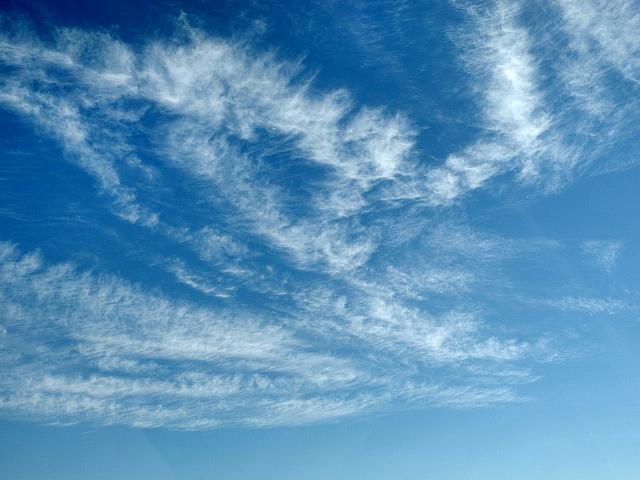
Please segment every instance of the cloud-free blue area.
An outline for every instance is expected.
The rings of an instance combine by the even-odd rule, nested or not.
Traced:
[[[640,10],[634,1],[567,0],[472,2],[461,1],[399,2],[157,2],[143,6],[130,2],[7,2],[0,13],[0,473],[9,478],[581,478],[632,478],[638,468],[638,301],[640,225],[637,221],[640,51]]]

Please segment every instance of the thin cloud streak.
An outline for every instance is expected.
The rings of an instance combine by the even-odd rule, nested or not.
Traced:
[[[438,386],[423,375],[430,370],[447,369],[451,377],[465,362],[512,363],[530,354],[531,345],[484,336],[473,314],[454,313],[436,320],[394,304],[367,299],[361,314],[339,301],[333,314],[309,305],[295,322],[276,324],[273,318],[233,309],[209,309],[169,299],[158,293],[148,293],[115,277],[80,272],[69,264],[47,265],[39,254],[22,255],[11,244],[3,244],[0,284],[3,301],[3,351],[15,353],[2,376],[2,409],[20,417],[31,416],[62,422],[126,423],[141,426],[168,426],[191,429],[230,424],[247,425],[307,422],[387,408],[394,402],[411,404],[420,390],[423,403],[471,405],[503,400],[507,387],[499,387],[503,393],[493,400],[489,395],[493,388],[467,374],[458,377],[459,386]],[[348,357],[338,353],[342,343],[354,351]],[[314,322],[301,320],[313,313]]]

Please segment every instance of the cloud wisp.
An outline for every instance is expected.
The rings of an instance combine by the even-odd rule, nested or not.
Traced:
[[[583,243],[582,248],[584,254],[589,257],[602,269],[610,272],[615,266],[620,256],[623,249],[623,243],[619,241],[589,240]]]
[[[0,406],[5,413],[63,423],[81,421],[149,427],[162,426],[190,429],[232,425],[257,426],[306,423],[388,408],[397,403],[472,406],[518,399],[518,394],[499,377],[473,375],[466,371],[471,364],[501,365],[521,360],[536,349],[527,343],[487,336],[473,312],[454,312],[438,318],[391,303],[365,298],[361,306],[353,306],[327,292],[324,297],[305,295],[306,305],[297,311],[299,317],[283,323],[272,316],[232,307],[208,308],[168,298],[159,292],[150,293],[117,277],[82,272],[68,264],[47,264],[39,253],[22,254],[6,242],[1,248],[0,285],[3,318],[1,395]],[[519,382],[529,378],[525,368]],[[438,378],[446,370],[447,381]]]
[[[560,14],[549,17],[524,2],[499,0],[485,4],[474,2],[451,2],[465,15],[466,21],[462,27],[453,30],[452,37],[460,49],[462,62],[470,76],[470,85],[478,110],[474,124],[479,129],[479,139],[458,152],[450,154],[442,165],[428,173],[429,196],[436,203],[448,204],[469,192],[486,185],[497,176],[513,173],[521,184],[542,186],[544,190],[554,190],[581,175],[624,167],[636,161],[632,155],[619,155],[621,159],[603,162],[603,157],[625,139],[637,136],[637,79],[639,54],[637,28],[639,13],[637,6],[624,0],[612,2],[543,1],[544,8]],[[611,69],[625,81],[612,78]]]
[[[59,28],[42,37],[21,23],[0,19],[0,105],[59,148],[50,156],[52,169],[61,158],[85,173],[98,205],[110,213],[105,223],[122,245],[145,245],[122,253],[118,269],[80,265],[70,249],[48,259],[48,244],[25,254],[20,242],[0,244],[0,410],[3,415],[72,424],[81,421],[185,429],[242,426],[290,425],[400,408],[480,406],[523,399],[516,386],[534,379],[531,364],[548,355],[546,343],[530,332],[521,338],[514,327],[492,320],[493,311],[482,303],[494,294],[491,288],[506,276],[504,263],[527,254],[526,242],[483,233],[456,221],[456,207],[475,191],[506,179],[502,186],[554,189],[588,170],[613,140],[592,135],[596,125],[611,125],[612,131],[631,133],[635,113],[629,107],[611,116],[620,99],[610,93],[608,68],[624,79],[626,89],[637,89],[637,44],[633,32],[638,18],[631,2],[620,2],[624,17],[608,8],[598,17],[598,1],[579,13],[571,1],[550,2],[559,16],[542,22],[567,42],[566,53],[552,63],[547,43],[525,19],[526,3],[498,1],[479,7],[475,2],[454,2],[465,17],[450,33],[466,75],[470,104],[462,113],[474,134],[447,154],[445,161],[432,163],[417,120],[383,105],[361,105],[346,87],[322,90],[298,61],[258,48],[245,38],[219,38],[192,27],[183,14],[177,21],[174,35],[129,45],[109,32]],[[563,311],[599,313],[622,310],[626,304],[569,296],[540,302]],[[623,246],[617,242],[585,241],[583,253],[595,259],[597,266],[612,273]],[[599,102],[572,69],[584,57],[603,94]],[[575,112],[584,112],[587,120],[575,123]],[[508,290],[507,280],[493,290]]]

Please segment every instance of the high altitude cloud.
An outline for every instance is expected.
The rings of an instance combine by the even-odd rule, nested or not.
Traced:
[[[588,240],[583,243],[583,250],[584,254],[592,258],[598,266],[607,271],[611,271],[615,266],[623,248],[622,242],[616,241]]]
[[[3,394],[0,407],[19,416],[31,416],[64,422],[82,420],[150,426],[166,425],[181,428],[202,428],[225,424],[266,425],[315,421],[418,400],[434,404],[478,405],[518,398],[508,384],[488,385],[488,379],[465,371],[467,362],[498,364],[519,359],[531,353],[534,346],[484,335],[472,312],[452,312],[438,319],[383,299],[361,298],[362,305],[352,306],[328,293],[303,296],[299,317],[284,321],[234,305],[223,307],[203,307],[147,292],[114,276],[98,276],[80,271],[67,264],[47,265],[38,253],[23,255],[11,245],[1,244],[0,275],[3,327],[3,373],[0,384]],[[458,380],[444,384],[428,377],[431,370],[447,370]]]
[[[604,72],[614,67],[630,91],[637,88],[637,43],[632,31],[638,18],[592,3],[578,16],[572,2],[549,2],[561,15],[540,21],[567,42],[567,54],[552,59],[534,24],[526,21],[526,4],[502,1],[485,5],[455,2],[465,20],[450,31],[472,93],[474,134],[441,162],[429,162],[418,141],[422,127],[407,115],[378,105],[359,105],[347,89],[323,91],[306,74],[301,62],[258,50],[247,40],[218,38],[191,27],[182,16],[172,37],[130,45],[108,33],[60,27],[42,38],[20,23],[3,20],[0,41],[0,105],[58,144],[63,158],[86,173],[94,185],[96,202],[104,202],[117,221],[114,236],[134,243],[143,236],[152,239],[136,259],[163,281],[138,284],[122,273],[106,273],[5,242],[0,245],[1,343],[0,410],[6,415],[62,422],[82,421],[194,429],[230,425],[258,426],[305,423],[368,412],[429,405],[474,406],[522,399],[515,385],[534,380],[531,362],[554,357],[544,336],[496,327],[480,300],[509,285],[501,280],[503,262],[542,247],[544,242],[523,243],[472,230],[446,214],[474,191],[505,177],[504,185],[535,185],[547,192],[584,173],[615,141],[592,135],[598,124],[629,134],[633,110],[619,106]],[[573,311],[610,312],[623,305],[578,297],[540,303]],[[610,270],[620,250],[609,244],[585,243],[584,251]],[[600,98],[591,98],[578,65],[583,61],[597,78]],[[615,34],[627,39],[620,47],[611,40]],[[621,2],[624,12],[636,12],[632,4]],[[587,120],[574,122],[578,110]]]

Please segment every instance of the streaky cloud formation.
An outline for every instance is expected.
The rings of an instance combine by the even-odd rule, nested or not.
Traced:
[[[562,341],[537,325],[522,327],[517,313],[503,304],[590,315],[613,315],[635,311],[632,299],[592,294],[578,280],[567,286],[555,269],[557,251],[578,250],[580,258],[568,260],[612,275],[627,243],[595,236],[574,240],[504,235],[472,225],[478,211],[464,209],[481,191],[506,204],[511,196],[550,195],[580,178],[632,166],[638,131],[638,7],[630,1],[541,1],[551,16],[535,13],[527,2],[501,0],[494,2],[452,2],[447,41],[463,74],[465,107],[456,113],[467,134],[440,160],[430,154],[431,134],[407,111],[363,102],[355,89],[323,87],[298,58],[290,58],[250,36],[222,37],[193,26],[187,13],[176,19],[172,34],[125,41],[112,32],[57,26],[43,33],[19,18],[0,17],[0,107],[49,144],[48,170],[72,167],[84,175],[88,193],[63,199],[69,210],[85,212],[80,221],[96,224],[95,241],[43,237],[33,246],[4,231],[0,251],[0,414],[62,424],[82,422],[187,429],[296,425],[358,415],[431,406],[458,408],[527,400],[519,386],[537,380],[536,366],[561,357]],[[549,290],[534,291],[521,279],[544,264]]]
[[[468,28],[460,32],[456,37],[463,50],[463,60],[472,74],[484,84],[478,89],[481,96],[480,109],[484,118],[483,127],[485,138],[448,157],[444,166],[431,174],[431,182],[442,201],[450,201],[470,190],[476,189],[493,177],[514,169],[522,179],[531,181],[539,176],[541,165],[551,164],[553,169],[570,170],[573,156],[568,147],[563,145],[562,138],[550,128],[554,122],[550,107],[545,102],[540,82],[539,62],[532,53],[533,47],[529,32],[517,21],[520,8],[517,3],[497,2],[494,7],[487,9],[471,4],[464,6],[468,17]]]
[[[583,250],[584,254],[592,258],[598,266],[607,271],[610,271],[614,268],[623,249],[623,244],[618,241],[588,240],[583,243]]]
[[[447,405],[480,405],[519,398],[509,385],[497,379],[498,385],[487,384],[486,372],[474,382],[472,373],[465,371],[466,361],[497,363],[515,361],[532,353],[535,345],[485,336],[473,312],[453,312],[442,318],[431,318],[389,302],[372,300],[353,312],[337,299],[305,305],[301,315],[316,319],[276,323],[275,319],[235,308],[205,308],[146,292],[116,277],[81,272],[68,264],[47,265],[38,253],[20,254],[11,244],[3,244],[1,254],[2,317],[9,320],[3,327],[3,363],[11,368],[2,375],[2,409],[22,417],[31,416],[64,422],[79,420],[150,426],[163,425],[191,429],[233,424],[254,426],[303,423],[388,407],[394,402],[424,401]],[[430,380],[428,372],[435,368],[458,372],[458,385]]]
[[[557,308],[562,310],[580,312],[591,314],[605,313],[611,315],[624,311],[629,311],[632,307],[623,301],[615,299],[607,298],[564,297],[559,299],[548,300],[544,303],[551,307]]]

